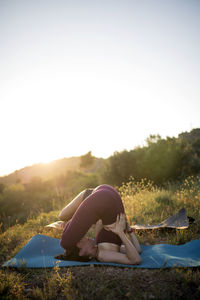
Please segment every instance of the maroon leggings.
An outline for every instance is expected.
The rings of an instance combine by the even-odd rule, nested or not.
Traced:
[[[108,225],[114,223],[116,220],[117,214],[124,213],[124,209],[123,204],[121,198],[116,190],[112,187],[108,185],[101,185],[94,190],[92,194],[87,197],[81,204],[78,208],[70,221],[66,225],[63,231],[60,243],[62,247],[66,249],[75,246],[86,233],[87,233],[88,229],[100,219],[101,219],[104,225]],[[122,240],[115,234],[109,231],[102,229],[96,238],[97,243],[103,242],[107,242],[114,243],[120,245]]]

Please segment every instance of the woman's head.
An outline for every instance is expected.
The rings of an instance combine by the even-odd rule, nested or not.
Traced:
[[[56,259],[73,261],[77,261],[86,262],[90,261],[94,256],[95,258],[96,250],[95,245],[93,240],[88,238],[83,238],[76,244],[78,245],[67,249],[65,249],[65,253],[66,254],[62,255],[63,254],[55,256]]]
[[[94,240],[93,240],[89,238],[84,238],[86,237],[82,238],[77,244],[78,249],[79,247],[79,256],[82,256],[95,257],[96,253],[96,249],[95,245]]]

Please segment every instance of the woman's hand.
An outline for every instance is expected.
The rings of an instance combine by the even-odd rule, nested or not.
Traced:
[[[98,220],[95,225],[95,235],[97,236],[100,231],[101,231],[103,227],[102,220]]]
[[[124,233],[124,231],[126,228],[126,218],[125,214],[121,213],[120,215],[117,215],[117,218],[115,223],[114,224],[105,226],[106,229],[111,231],[116,234],[121,235],[119,234]]]

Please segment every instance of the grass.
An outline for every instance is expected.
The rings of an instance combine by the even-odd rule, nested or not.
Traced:
[[[119,268],[111,267],[101,267],[88,266],[84,267],[62,268],[47,270],[21,270],[20,273],[16,270],[12,270],[1,271],[0,298],[2,299],[63,299],[112,299],[199,299],[200,293],[200,274],[199,270],[183,269],[159,269],[155,270]]]
[[[200,299],[200,268],[185,268],[180,269],[176,268],[151,270],[147,269],[134,269],[113,267],[97,266],[92,266],[64,268],[56,267],[52,269],[0,269],[0,299],[95,299]],[[164,219],[177,212],[180,208],[185,207],[189,216],[194,217],[197,222],[184,230],[157,230],[149,232],[138,232],[138,236],[141,243],[146,244],[162,243],[181,244],[191,240],[200,238],[200,213],[200,178],[190,177],[181,184],[169,184],[164,188],[155,187],[152,183],[143,180],[137,184],[132,178],[129,183],[122,185],[119,189],[126,211],[132,224],[135,223],[158,223]],[[36,218],[30,219],[23,225],[18,224],[10,228],[6,231],[0,234],[0,263],[2,263],[16,254],[28,241],[33,236],[40,233],[59,238],[61,232],[43,227],[47,224],[57,219],[58,211],[54,211],[47,214],[43,213]],[[93,235],[92,229],[89,235]]]

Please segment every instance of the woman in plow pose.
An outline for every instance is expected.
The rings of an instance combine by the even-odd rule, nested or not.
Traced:
[[[68,221],[65,226],[62,234],[60,244],[66,251],[64,259],[69,260],[88,261],[94,258],[101,262],[112,262],[124,264],[141,264],[141,256],[140,258],[141,248],[137,239],[127,221],[124,211],[124,207],[120,196],[114,188],[108,185],[104,184],[92,189],[88,189],[82,192],[60,212],[59,218],[63,221]],[[94,224],[96,224],[96,245],[93,239],[86,238],[85,235],[89,229]],[[125,235],[128,234],[129,238]]]

